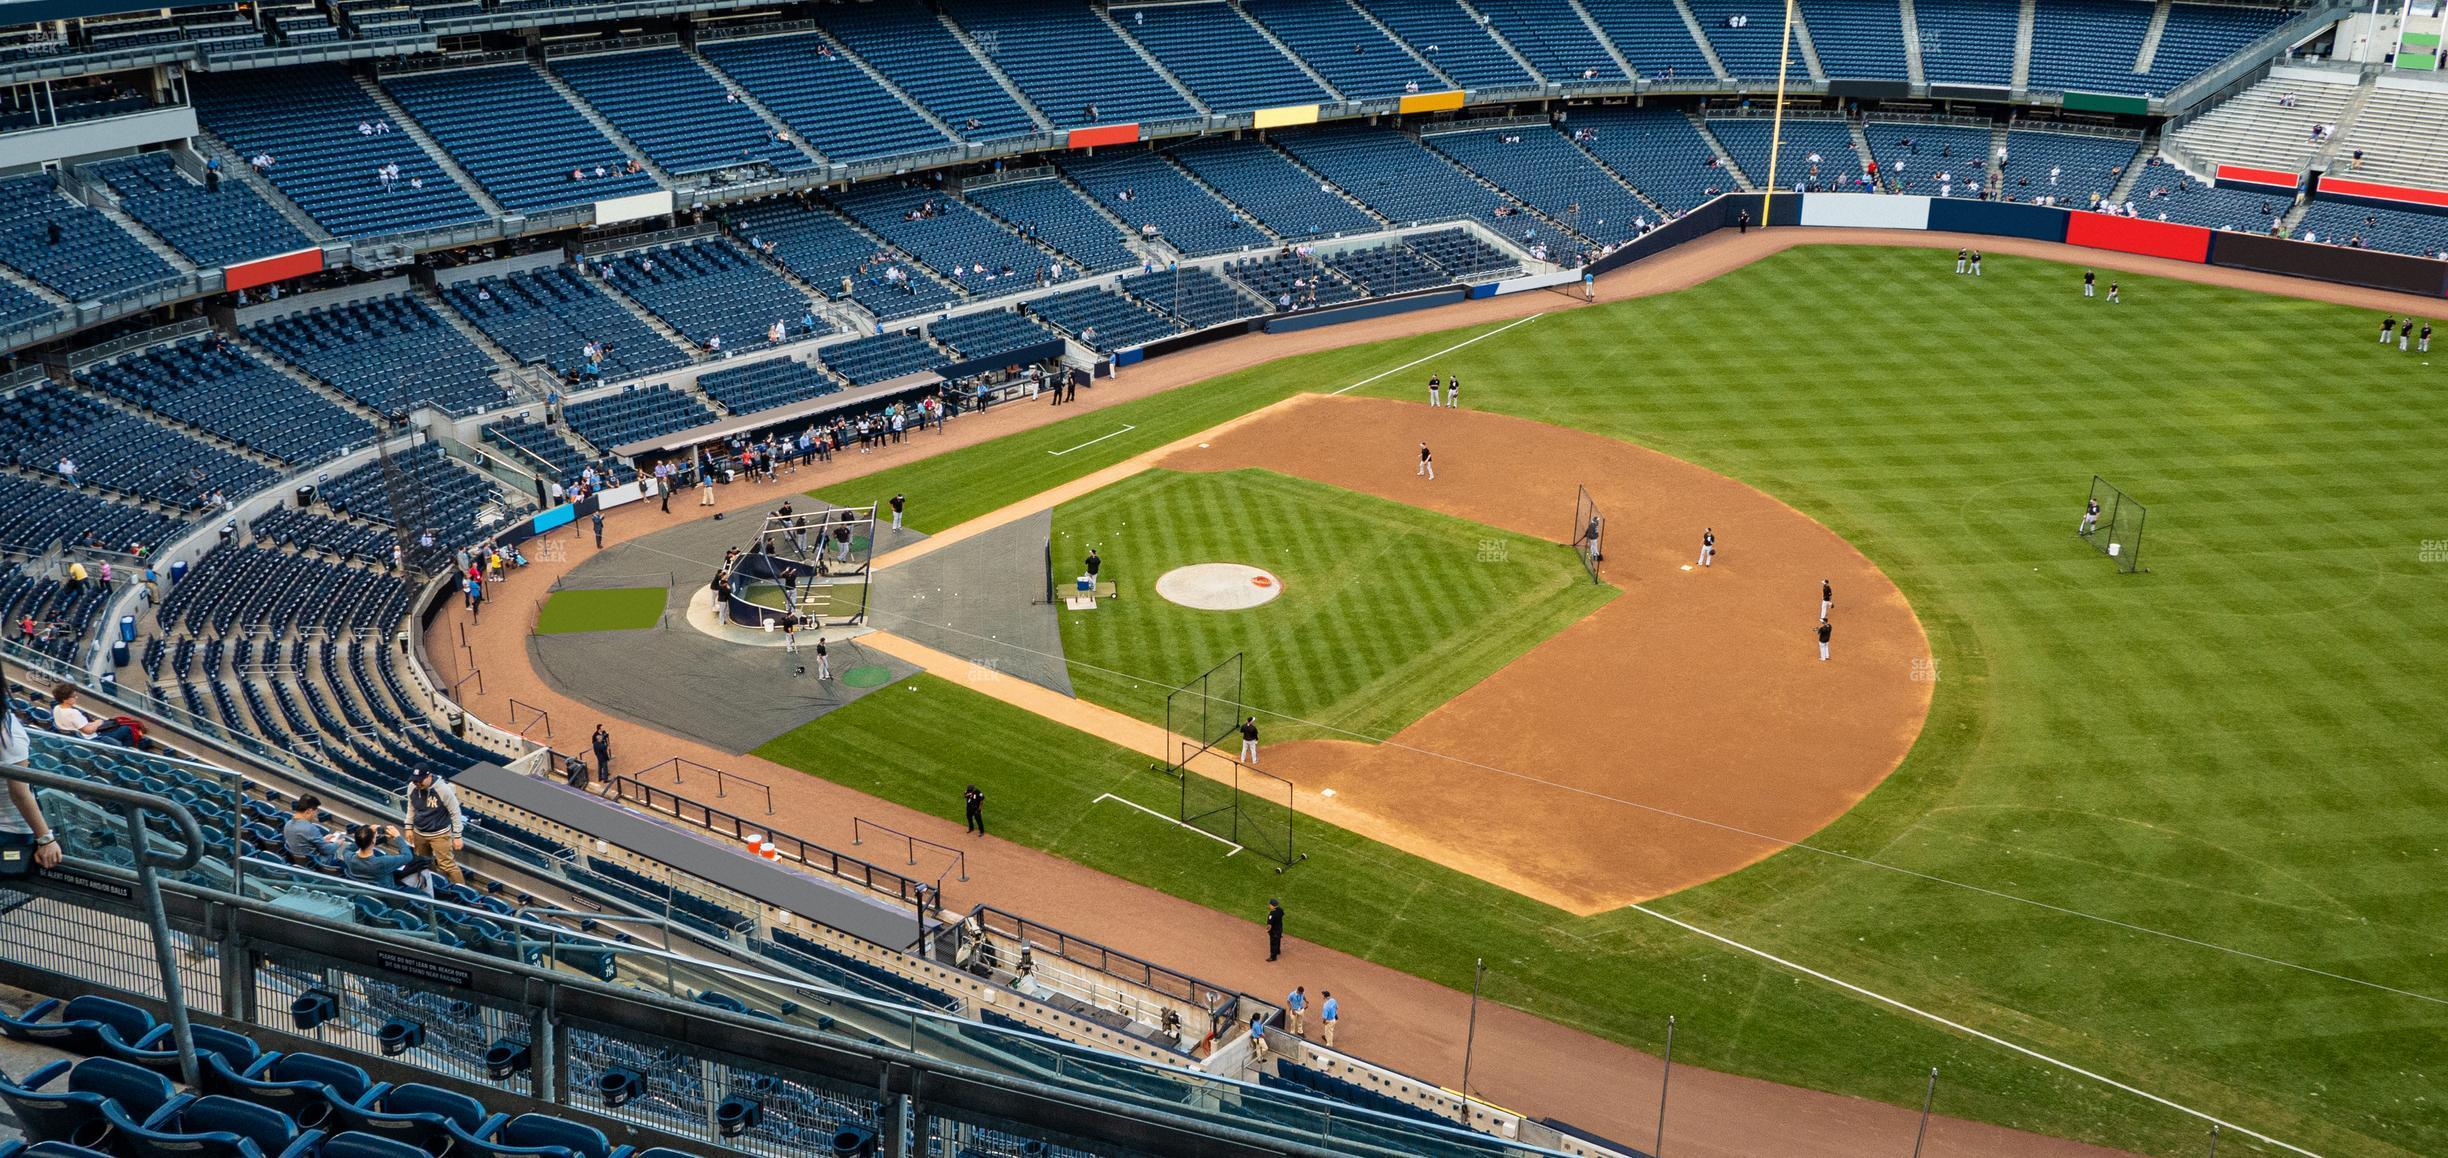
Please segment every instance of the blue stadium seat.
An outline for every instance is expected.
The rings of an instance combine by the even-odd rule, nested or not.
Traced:
[[[681,176],[763,164],[782,174],[815,169],[816,163],[789,142],[780,139],[753,110],[731,99],[725,84],[677,48],[563,58],[549,60],[549,67],[629,140],[666,171]],[[805,136],[807,129],[792,121],[792,130]]]
[[[35,174],[0,179],[0,261],[76,302],[120,300],[179,284],[180,274],[153,252],[100,212],[75,203],[60,193],[51,174]]]
[[[451,1125],[471,1134],[481,1129],[489,1117],[483,1105],[472,1097],[424,1084],[379,1085],[353,1101],[336,1104],[327,1124],[342,1137],[355,1133],[411,1146],[427,1154],[441,1154],[452,1143]]]
[[[1587,83],[1617,83],[1629,79],[1568,0],[1476,0],[1475,7],[1486,17],[1492,30],[1506,38],[1549,82],[1569,87]]]
[[[957,198],[925,186],[879,184],[835,196],[836,206],[846,215],[924,263],[938,275],[974,294],[991,295],[1057,280],[1051,273],[1054,257]]]
[[[817,353],[825,366],[854,386],[863,386],[933,369],[949,362],[944,354],[913,333],[892,332],[823,347]]]
[[[1140,265],[1140,259],[1128,248],[1126,235],[1069,185],[1056,178],[1007,181],[964,191],[964,195],[972,204],[1003,222],[1006,227],[1021,231],[1040,243],[1049,246],[1088,272],[1103,272]]]
[[[76,378],[94,389],[294,465],[304,465],[371,442],[377,433],[373,424],[216,337],[191,339],[82,367]]]
[[[736,236],[774,242],[776,261],[832,300],[851,299],[880,319],[890,321],[929,312],[960,298],[959,292],[922,267],[882,248],[838,214],[820,206],[777,201],[733,211],[726,223]]]
[[[113,1117],[112,1149],[128,1158],[310,1158],[322,1136],[316,1131],[301,1132],[297,1124],[276,1110],[215,1094],[171,1105],[142,1123]]]
[[[1231,282],[1204,268],[1186,267],[1128,275],[1119,280],[1122,289],[1148,306],[1179,321],[1187,329],[1198,330],[1266,312],[1262,304],[1235,289]]]
[[[617,1152],[600,1131],[582,1124],[543,1114],[527,1113],[512,1117],[498,1114],[478,1131],[464,1131],[453,1125],[454,1153],[463,1153],[475,1158],[612,1158]]]
[[[1239,212],[1193,182],[1156,152],[1131,150],[1099,158],[1067,159],[1060,163],[1062,171],[1095,198],[1098,205],[1144,233],[1150,228],[1184,256],[1201,257],[1272,245],[1270,238],[1245,220]]]
[[[219,1075],[222,1095],[270,1109],[303,1126],[318,1126],[339,1106],[356,1105],[377,1087],[362,1069],[350,1063],[305,1053],[270,1053],[242,1073]]]
[[[1474,180],[1409,134],[1378,128],[1336,128],[1278,133],[1274,139],[1286,152],[1373,211],[1398,226],[1474,218],[1499,228],[1512,223],[1519,204]]]
[[[2147,80],[2134,71],[2135,61],[2156,7],[2147,0],[2035,0],[2029,83],[2034,91],[2078,91],[2112,93],[2147,93]]]
[[[191,97],[202,125],[230,145],[240,161],[268,154],[274,163],[261,174],[330,232],[345,238],[376,236],[481,220],[487,215],[451,177],[405,133],[396,129],[360,134],[355,126],[389,126],[387,115],[341,66],[314,66],[213,73],[190,78]],[[372,175],[390,163],[399,165],[399,179],[387,186]]]
[[[927,327],[928,334],[934,341],[951,349],[962,359],[979,360],[994,358],[1042,344],[1060,337],[1028,316],[1009,310],[989,310],[938,320]]]
[[[2239,52],[2261,36],[2271,33],[2296,14],[2293,8],[2279,6],[2184,3],[2171,4],[2168,19],[2144,83],[2147,92],[2163,95]]]
[[[146,1010],[123,1001],[97,995],[82,995],[63,1003],[54,998],[40,1001],[18,1016],[0,1016],[0,1033],[11,1039],[44,1045],[90,1056],[115,1055],[145,1040],[157,1027],[156,1019]]]
[[[995,0],[946,0],[942,10],[978,40],[993,60],[1057,127],[1183,119],[1197,113],[1161,75],[1152,70],[1083,0],[1053,0],[1049,3],[1015,6]]]
[[[1286,254],[1228,261],[1221,271],[1264,303],[1280,312],[1334,305],[1363,297],[1366,293],[1359,286],[1329,269],[1319,259]]]
[[[1825,72],[1832,79],[1895,79],[1909,76],[1899,0],[1800,0],[1799,8]]]
[[[1426,139],[1428,145],[1533,207],[1570,232],[1599,243],[1621,242],[1637,235],[1639,220],[1655,222],[1657,214],[1555,129],[1544,125],[1519,128],[1440,134]],[[1546,244],[1557,259],[1575,247],[1569,236],[1558,236],[1553,226],[1531,220],[1508,219],[1496,225],[1506,237],[1534,245]]]
[[[91,1057],[78,1062],[56,1061],[37,1069],[20,1084],[0,1076],[0,1102],[6,1102],[29,1140],[98,1148],[116,1132],[117,1121],[141,1121],[182,1104],[190,1095],[181,1095],[168,1078],[112,1057]]]
[[[585,365],[583,350],[590,341],[602,344],[609,381],[637,377],[687,364],[691,356],[646,325],[589,279],[568,266],[554,266],[445,286],[440,290],[443,299],[524,365],[543,365],[566,377]]]
[[[432,406],[455,416],[470,415],[502,404],[508,395],[495,378],[499,365],[414,294],[402,294],[282,316],[251,325],[242,333],[343,393],[387,415],[404,416],[416,406]]]
[[[1218,113],[1329,101],[1333,97],[1248,23],[1234,7],[1220,0],[1115,7],[1111,10],[1122,27],[1212,110]]]
[[[1915,6],[1925,75],[1932,84],[1957,83],[2005,87],[2011,84],[2019,20],[2018,8],[1982,0],[1916,0]]]
[[[236,497],[267,486],[276,474],[267,467],[81,393],[53,385],[18,394],[0,413],[0,459],[37,472],[51,472],[63,457],[78,463],[77,480],[179,507],[194,508],[214,489]]]
[[[626,171],[630,158],[546,83],[542,75],[524,62],[484,67],[386,76],[382,85],[493,198],[512,211],[541,211],[648,192],[658,187],[649,173]]]
[[[1586,135],[1580,146],[1623,177],[1634,189],[1669,212],[1682,213],[1738,187],[1734,175],[1719,166],[1707,141],[1680,110],[1669,108],[1628,109],[1612,108],[1576,111],[1569,124]]]
[[[2025,201],[2037,193],[2055,193],[2078,205],[2088,205],[2090,193],[2107,194],[2120,182],[2124,171],[2135,164],[2140,138],[2014,130],[2007,134],[2008,158],[2003,168],[2003,188],[2008,194]],[[2049,177],[2053,169],[2059,175],[2053,183]]]
[[[1139,346],[1182,332],[1180,323],[1130,299],[1105,289],[1085,288],[1049,295],[1026,302],[1024,309],[1091,348],[1103,352]]]
[[[2448,254],[2448,216],[2389,208],[2356,202],[2315,199],[2295,228],[2293,236],[2320,243],[2440,258]]]
[[[1729,74],[1737,78],[1773,80],[1779,75],[1779,48],[1784,38],[1783,4],[1770,0],[1688,0],[1691,11]],[[1789,54],[1787,77],[1807,77],[1807,69],[1798,47]],[[1629,11],[1659,12],[1658,5],[1600,5],[1618,13]],[[1641,60],[1628,46],[1625,53],[1647,71]],[[1746,18],[1739,28],[1730,23],[1735,17]],[[1815,35],[1817,26],[1814,20],[1809,24]]]
[[[1247,213],[1284,240],[1308,240],[1377,231],[1383,223],[1335,191],[1320,187],[1322,183],[1265,142],[1253,139],[1206,138],[1173,146],[1167,153],[1179,164]]]
[[[1862,161],[1854,146],[1849,128],[1842,121],[1788,117],[1783,120],[1780,154],[1775,165],[1776,183],[1780,190],[1791,190],[1799,184],[1813,188],[1833,189],[1864,170]],[[1757,187],[1766,187],[1770,175],[1769,154],[1775,124],[1769,116],[1709,119],[1707,127]],[[1810,159],[1815,155],[1821,159],[1815,166]]]
[[[1413,51],[1465,89],[1503,89],[1530,85],[1536,82],[1493,37],[1452,0],[1353,0],[1402,38]]]
[[[178,248],[181,254],[200,267],[209,268],[310,248],[315,244],[245,182],[225,176],[214,193],[181,172],[166,152],[89,163],[82,167],[87,174],[102,181],[119,199],[119,208]]]
[[[881,71],[965,140],[983,142],[1027,135],[1036,129],[1028,114],[994,81],[928,7],[916,0],[872,0],[868,3],[820,7],[813,12],[817,20],[849,49]]]
[[[1243,12],[1272,32],[1349,100],[1376,100],[1397,97],[1410,92],[1438,92],[1449,86],[1344,0],[1244,0]]]
[[[629,443],[711,423],[718,417],[692,396],[660,383],[650,387],[629,389],[565,406],[564,417],[571,430],[604,451]]]
[[[773,322],[795,323],[807,313],[809,299],[759,260],[726,240],[713,238],[624,253],[601,259],[605,280],[704,349],[720,336],[723,350],[749,349],[763,344]]]
[[[850,60],[835,51],[821,35],[808,34],[706,41],[701,49],[712,62],[831,161],[848,162],[948,148],[954,143]]]
[[[741,367],[707,372],[698,378],[696,386],[731,414],[749,414],[836,393],[843,385],[818,365],[787,358],[772,358]]]

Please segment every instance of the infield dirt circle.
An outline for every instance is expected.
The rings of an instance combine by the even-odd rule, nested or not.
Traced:
[[[1928,640],[1905,598],[1867,558],[1826,527],[1763,492],[1690,463],[1602,436],[1526,420],[1391,400],[1304,395],[1157,457],[1150,465],[1179,470],[1269,469],[1547,539],[1568,550],[1577,486],[1586,486],[1608,519],[1603,577],[1624,593],[1382,742],[1300,741],[1266,748],[1266,767],[1297,782],[1305,811],[1575,912],[1600,912],[1721,877],[1809,836],[1848,810],[1901,763],[1922,728],[1931,699]],[[1816,639],[1822,579],[1834,585],[1832,660],[1820,662]],[[1704,526],[1717,534],[1715,565],[1694,569]],[[1416,476],[1417,445],[1426,440],[1436,455],[1436,479]]]

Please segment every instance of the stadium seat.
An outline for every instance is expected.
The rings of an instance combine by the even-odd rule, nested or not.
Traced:
[[[127,1158],[311,1158],[322,1138],[320,1131],[301,1131],[294,1121],[271,1108],[214,1094],[168,1105],[141,1124],[118,1116],[114,1107],[105,1106],[105,1115],[112,1118],[111,1149]]]
[[[473,1158],[610,1158],[630,1152],[626,1146],[616,1151],[601,1132],[586,1125],[543,1114],[527,1113],[512,1117],[498,1113],[474,1131],[463,1130],[454,1122],[447,1127],[454,1141],[455,1153],[463,1153]]]
[[[159,1025],[153,1015],[140,1007],[111,998],[88,994],[63,1003],[55,999],[42,1000],[17,1016],[0,1016],[0,1033],[11,1039],[54,1047],[88,1056],[121,1055],[149,1037]]]
[[[352,1102],[335,1101],[327,1126],[342,1136],[359,1135],[410,1146],[426,1154],[441,1154],[453,1143],[452,1127],[471,1134],[481,1130],[489,1118],[484,1106],[472,1097],[420,1083],[377,1086]]]
[[[301,1126],[319,1126],[336,1106],[357,1104],[376,1086],[361,1068],[349,1063],[306,1053],[271,1053],[243,1074],[223,1076],[227,1096],[279,1111]]]
[[[193,1095],[181,1095],[167,1077],[113,1058],[96,1057],[77,1062],[57,1061],[39,1068],[21,1084],[0,1077],[0,1101],[5,1101],[30,1140],[96,1147],[109,1139],[121,1121],[143,1121],[181,1104]]]

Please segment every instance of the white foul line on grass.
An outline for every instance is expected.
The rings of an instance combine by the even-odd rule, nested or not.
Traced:
[[[2204,1122],[2308,1158],[2322,1158],[2316,1152],[2280,1140],[1983,1031],[1730,938],[1639,904],[1632,904],[1627,907],[1701,937],[1895,1009],[2159,1105]]]
[[[1513,321],[1488,332],[1471,338],[1331,392],[1330,395],[1341,395],[1391,375],[1427,362],[1500,334],[1544,316],[1544,311]]]
[[[1136,429],[1135,424],[1126,424],[1115,431],[1062,450],[1053,450],[1046,452],[1052,456],[1061,456]]]
[[[1096,803],[1111,800],[1220,843],[1228,846],[1232,850],[1224,855],[1228,858],[1244,850],[1243,846],[1179,820],[1110,793],[1098,795],[1092,803]]]

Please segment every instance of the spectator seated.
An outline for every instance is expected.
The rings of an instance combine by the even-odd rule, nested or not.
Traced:
[[[1784,36],[1783,5],[1772,0],[1689,0],[1692,13],[1729,74],[1736,78],[1774,81],[1780,72],[1779,48]],[[1798,48],[1792,53],[1788,75],[1805,75],[1807,71]],[[1618,39],[1618,44],[1646,75],[1660,75]],[[1659,10],[1654,6],[1635,4],[1618,6],[1627,13],[1651,13]],[[1651,35],[1671,40],[1672,28],[1651,28]],[[1899,55],[1894,76],[1903,76],[1903,61]],[[1684,75],[1689,63],[1678,66],[1678,76]],[[1704,61],[1702,69],[1689,75],[1706,77]]]
[[[1218,325],[1264,312],[1258,303],[1234,289],[1231,283],[1202,268],[1176,268],[1122,277],[1121,288],[1148,305],[1181,321],[1187,329],[1196,330]]]
[[[1141,345],[1182,332],[1181,324],[1130,299],[1105,289],[1085,288],[1051,295],[1026,302],[1023,308],[1092,349],[1105,353]]]
[[[1915,0],[1925,77],[1932,84],[1960,83],[2006,87],[2011,85],[2019,22],[2018,8],[1982,0]]]
[[[708,59],[825,156],[840,163],[947,148],[953,142],[818,35],[812,34],[708,41],[701,48]],[[728,106],[741,115],[756,119],[744,106]]]
[[[668,173],[687,175],[762,164],[784,174],[814,169],[816,163],[789,142],[779,139],[755,111],[737,102],[718,79],[677,48],[563,58],[550,61],[550,68],[631,142]]]
[[[809,301],[795,288],[739,247],[720,239],[702,239],[604,258],[605,280],[704,349],[712,349],[718,336],[723,349],[744,349],[763,344],[770,327],[779,320],[787,325],[798,321],[807,313]]]
[[[977,62],[928,7],[916,0],[873,0],[869,3],[821,7],[815,14],[820,23],[853,52],[887,76],[966,141],[983,142],[1027,135],[1037,130],[1028,115]]]
[[[1401,44],[1391,39],[1343,0],[1245,0],[1243,12],[1273,33],[1350,100],[1390,99],[1411,92],[1438,92],[1449,87],[1446,82],[1416,60]]]
[[[467,416],[501,404],[507,395],[493,377],[499,365],[414,294],[400,294],[274,318],[246,327],[243,334],[345,394],[386,415],[403,416],[417,406],[432,406],[455,416]]]
[[[523,365],[543,365],[564,377],[581,374],[587,364],[583,351],[589,342],[599,343],[604,353],[603,368],[595,376],[616,380],[641,376],[687,364],[690,356],[634,316],[627,309],[569,266],[555,266],[444,286],[440,295],[495,343],[503,347]]]
[[[1468,89],[1498,89],[1523,87],[1537,83],[1494,38],[1458,5],[1447,3],[1420,3],[1415,0],[1353,0],[1405,41],[1412,51],[1451,78],[1455,84]]]
[[[645,388],[631,388],[589,400],[568,404],[563,413],[570,429],[604,452],[625,444],[710,423],[719,417],[690,395],[664,384]]]
[[[1358,287],[1331,272],[1317,259],[1288,255],[1230,261],[1222,268],[1225,274],[1278,312],[1322,307],[1358,299],[1365,293]]]
[[[891,187],[879,185],[840,195],[836,200],[841,211],[972,294],[988,295],[1058,280],[1051,276],[1052,257],[954,196],[920,186]]]
[[[84,367],[76,375],[87,385],[142,408],[220,436],[240,446],[298,466],[335,456],[344,450],[371,442],[376,432],[371,423],[216,337],[191,339]]]
[[[314,65],[200,75],[191,79],[191,96],[200,122],[237,152],[236,165],[269,158],[257,171],[329,231],[346,239],[392,234],[484,219],[486,213],[413,139],[390,124],[387,115],[341,66]],[[397,166],[396,180],[387,184],[373,175],[389,166]]]
[[[964,360],[984,360],[999,357],[1041,345],[1059,336],[1028,316],[1008,310],[989,310],[938,320],[927,327],[928,336]]]
[[[1781,191],[1801,185],[1819,189],[1837,189],[1863,169],[1849,130],[1842,121],[1802,119],[1790,116],[1784,119],[1780,153],[1775,166],[1776,182]],[[1723,144],[1755,186],[1764,187],[1769,179],[1773,120],[1768,116],[1708,120],[1708,130]]]
[[[78,464],[74,479],[181,508],[197,507],[208,493],[217,491],[234,498],[268,486],[276,476],[271,469],[91,397],[60,387],[44,387],[14,396],[7,407],[0,407],[0,446],[5,446],[8,464],[51,474],[63,458]]]
[[[1174,160],[1264,225],[1268,230],[1284,240],[1306,240],[1376,231],[1382,224],[1336,192],[1321,187],[1321,183],[1263,141],[1214,137],[1174,146],[1168,153]]]
[[[0,261],[77,303],[120,300],[178,284],[181,275],[139,241],[98,211],[79,205],[61,194],[49,174],[34,174],[0,180]]]
[[[1581,146],[1617,173],[1635,190],[1671,213],[1683,214],[1718,195],[1738,189],[1734,175],[1720,166],[1707,141],[1681,111],[1670,108],[1626,109],[1575,110],[1567,126],[1582,137]]]
[[[540,211],[647,192],[657,187],[651,174],[629,170],[630,159],[527,65],[515,64],[385,76],[383,86],[493,198],[512,211]]]
[[[1900,5],[1894,0],[1801,0],[1799,7],[1827,76],[1837,79],[1894,79],[1908,76]],[[1719,33],[1715,27],[1709,29],[1713,42]],[[1775,49],[1768,49],[1772,61]]]
[[[967,200],[1021,234],[1054,249],[1087,272],[1104,272],[1140,265],[1140,258],[1128,248],[1125,235],[1067,184],[1056,178],[1004,182],[964,192]]]
[[[1163,121],[1193,117],[1198,113],[1084,2],[1073,0],[1018,6],[995,0],[946,0],[941,9],[967,30],[988,55],[1058,128],[1097,124]]]
[[[1600,243],[1626,241],[1640,230],[1635,222],[1651,219],[1654,212],[1554,128],[1544,126],[1443,134],[1427,138],[1428,144],[1579,235]],[[1542,222],[1509,219],[1495,224],[1506,237],[1534,245],[1548,244],[1559,256],[1567,246],[1553,244],[1564,240]]]
[[[1186,257],[1201,257],[1270,245],[1272,239],[1152,151],[1135,151],[1104,158],[1064,161],[1063,171],[1092,195],[1100,206],[1119,217],[1145,237],[1163,239]]]
[[[1329,94],[1222,0],[1193,3],[1170,3],[1111,8],[1113,16],[1128,32],[1212,111],[1226,112],[1332,100]]]
[[[2436,258],[2448,257],[2448,216],[2335,200],[2314,200],[2296,227],[2293,237],[2318,243],[2387,251]]]
[[[1936,175],[1943,172],[1955,177],[1956,196],[1976,195],[1977,190],[1966,190],[1966,181],[1975,177],[1986,184],[1993,151],[1991,129],[1986,126],[1897,122],[1871,122],[1862,128],[1880,168],[1878,180],[1885,189],[1923,195],[1938,195]]]
[[[1549,82],[1569,86],[1592,83],[1620,83],[1628,78],[1568,0],[1478,0],[1474,6],[1487,19],[1493,31],[1505,37]],[[1688,31],[1679,30],[1686,45],[1690,42]],[[1637,5],[1655,10],[1655,5]]]
[[[934,369],[948,362],[942,352],[912,332],[893,332],[827,346],[817,353],[825,366],[854,386],[864,386]]]
[[[255,519],[248,527],[255,541],[294,548],[302,552],[324,552],[344,560],[370,564],[386,564],[396,539],[391,533],[368,526],[287,507],[277,507]]]
[[[850,299],[886,322],[928,312],[959,298],[958,292],[923,268],[883,249],[831,210],[779,200],[733,212],[726,224],[736,236],[774,244],[774,259],[832,300]]]
[[[184,523],[156,512],[13,476],[0,475],[0,550],[31,557],[46,554],[56,544],[126,552],[132,543],[158,549],[182,531]]]
[[[2107,195],[2121,181],[2124,170],[2135,164],[2139,138],[2015,130],[2007,134],[2008,159],[2003,166],[2001,188],[2022,201],[2037,193],[2052,193],[2072,199],[2075,205],[2088,205],[2091,194]]]
[[[102,180],[120,200],[119,208],[176,247],[183,256],[200,267],[210,268],[311,248],[315,244],[245,183],[224,179],[217,192],[210,192],[178,170],[168,153],[157,152],[84,165],[87,175]]]
[[[707,372],[698,378],[697,387],[732,415],[750,414],[839,392],[843,386],[819,366],[787,358],[774,358],[737,368]]]

